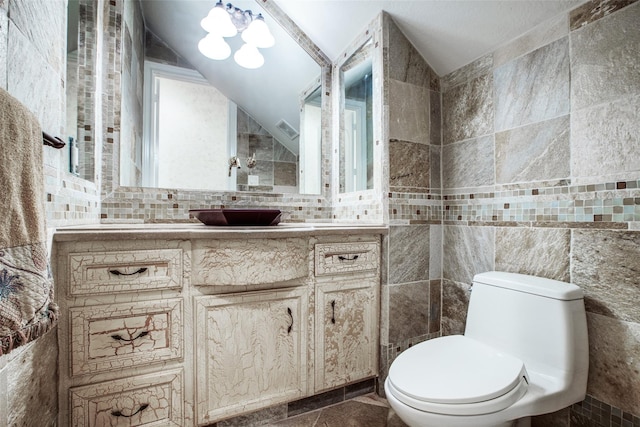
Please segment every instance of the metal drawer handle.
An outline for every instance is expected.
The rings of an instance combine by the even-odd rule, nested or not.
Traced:
[[[288,331],[287,329],[288,334],[290,334],[293,327],[294,321],[292,314],[291,308],[287,307],[287,314],[289,315],[291,323],[290,324],[288,327]]]
[[[129,415],[127,415],[123,414],[120,410],[116,410],[111,412],[111,415],[117,417],[123,417],[130,418],[136,415],[150,406],[146,403],[140,406],[138,410],[133,413]]]
[[[120,341],[131,342],[135,340],[143,337],[149,334],[149,332],[147,331],[143,331],[135,337],[130,339],[123,338],[121,335],[117,334],[112,335],[111,337],[115,340]]]
[[[354,261],[358,259],[359,257],[359,255],[355,254],[357,255],[350,256],[352,257],[342,255],[338,256],[338,259],[341,261]]]
[[[137,271],[130,273],[124,273],[118,270],[109,270],[109,274],[110,273],[117,276],[130,276],[143,273],[147,271],[148,268],[146,267],[141,267],[143,268],[139,268]]]
[[[335,307],[336,301],[334,300],[331,301],[332,314],[331,323],[334,324],[336,323],[335,314]]]

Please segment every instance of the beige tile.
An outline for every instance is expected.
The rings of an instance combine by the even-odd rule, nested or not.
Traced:
[[[443,145],[485,135],[493,132],[494,113],[493,96],[493,75],[485,74],[468,81],[444,92],[442,96]]]
[[[389,78],[389,138],[394,139],[425,144],[429,144],[429,120],[430,108],[429,95],[430,91],[426,88],[405,83],[395,80]]]
[[[589,334],[589,365],[588,388],[587,393],[602,401],[607,402],[631,414],[640,414],[640,325],[636,323],[621,322],[601,315],[589,313],[587,317]]]
[[[572,111],[593,106],[604,102],[617,100],[626,96],[640,94],[640,72],[638,72],[638,60],[640,53],[640,2],[627,7],[622,11],[615,13],[573,32],[571,36],[571,69],[572,73],[571,92]]]

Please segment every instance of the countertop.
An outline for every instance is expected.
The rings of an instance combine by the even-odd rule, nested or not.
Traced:
[[[208,226],[198,223],[164,223],[142,224],[98,224],[57,228],[54,235],[54,241],[58,242],[100,240],[141,240],[164,239],[206,239],[214,238],[240,239],[263,238],[280,238],[310,236],[343,235],[388,234],[388,226],[380,224],[326,223],[281,223],[275,226]]]

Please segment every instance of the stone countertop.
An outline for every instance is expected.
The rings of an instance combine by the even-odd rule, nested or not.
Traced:
[[[281,223],[276,226],[209,226],[199,223],[155,223],[153,224],[101,224],[65,227],[57,228],[54,235],[54,241],[58,242],[100,240],[142,240],[165,239],[220,239],[282,238],[293,237],[335,235],[382,234],[388,234],[388,226],[380,224],[326,223]]]

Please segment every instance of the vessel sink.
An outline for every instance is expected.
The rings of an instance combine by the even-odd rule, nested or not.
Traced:
[[[189,210],[190,214],[206,225],[217,226],[274,226],[279,223],[282,213],[280,210],[272,209],[233,209],[222,208],[218,209],[195,209]]]

